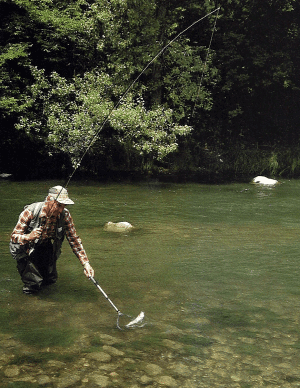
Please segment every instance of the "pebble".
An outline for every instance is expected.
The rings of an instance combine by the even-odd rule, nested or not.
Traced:
[[[170,367],[173,371],[173,373],[181,376],[186,377],[190,375],[191,373],[191,368],[186,365],[182,363],[174,363],[176,364],[172,364]]]
[[[73,373],[69,373],[64,375],[63,376],[56,379],[56,387],[59,388],[71,388],[81,380],[81,376]]]
[[[110,362],[111,360],[111,356],[107,353],[103,352],[99,351],[101,352],[94,352],[87,355],[87,358],[91,359],[95,361],[102,362]]]
[[[124,352],[117,349],[111,346],[105,345],[103,346],[103,350],[112,356],[124,356],[125,354]]]
[[[51,380],[49,376],[45,375],[38,375],[36,379],[38,384],[40,385],[44,385],[52,383],[51,382]]]
[[[109,378],[106,376],[95,373],[94,373],[89,376],[89,377],[92,383],[93,383],[101,387],[102,388],[106,388],[109,384]]]
[[[58,369],[62,369],[62,368],[66,367],[66,364],[63,362],[55,360],[50,360],[47,362],[47,366],[50,368]]]
[[[153,382],[153,378],[150,377],[146,375],[143,375],[142,377],[141,375],[140,382],[142,385],[148,385]]]
[[[155,376],[160,374],[161,372],[162,374],[163,369],[159,366],[155,364],[147,364],[145,368],[146,373],[147,373],[152,376]]]
[[[117,338],[106,334],[101,334],[100,332],[98,335],[100,340],[106,345],[114,345],[120,342],[121,341]]]
[[[161,376],[157,378],[157,383],[164,386],[168,387],[173,388],[177,387],[178,385],[175,379],[169,376]]]
[[[165,346],[174,350],[178,350],[182,348],[183,346],[179,343],[171,340],[165,339],[161,342],[165,345]]]
[[[18,366],[14,365],[11,365],[4,369],[4,375],[7,377],[15,377],[19,375],[20,374],[20,370]]]

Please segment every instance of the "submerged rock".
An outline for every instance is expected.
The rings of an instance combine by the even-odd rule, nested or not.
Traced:
[[[103,348],[103,350],[112,356],[124,356],[125,354],[124,352],[117,349],[113,347],[108,345],[104,345]]]
[[[110,362],[111,360],[111,356],[107,353],[103,352],[99,351],[101,352],[94,352],[87,355],[86,357],[95,361],[102,362]]]
[[[101,375],[96,373],[93,373],[93,374],[89,376],[89,380],[90,380],[95,384],[103,388],[107,387],[109,384],[109,378],[106,376]]]
[[[37,376],[37,380],[36,378],[38,384],[42,386],[42,385],[46,385],[51,383],[51,380],[49,376],[45,375],[41,375]]]
[[[81,377],[79,375],[71,373],[68,373],[60,377],[56,380],[57,384],[57,388],[67,388],[72,387],[80,381],[81,381]]]
[[[181,362],[177,363],[175,363],[170,366],[170,369],[172,369],[174,374],[181,376],[186,377],[190,376],[191,372],[191,369],[186,365]]]
[[[66,363],[62,362],[63,361],[53,360],[49,360],[46,365],[47,367],[52,368],[57,370],[62,369],[66,367]]]
[[[163,369],[159,366],[155,364],[147,364],[145,368],[145,370],[149,375],[153,376],[160,375],[158,374],[162,373]]]
[[[167,387],[174,388],[178,386],[176,380],[173,378],[169,376],[160,376],[157,380],[158,384],[162,385]]]
[[[98,336],[101,341],[106,345],[113,345],[120,342],[121,341],[117,338],[106,334],[99,333]]]
[[[7,377],[15,377],[19,375],[20,371],[19,367],[15,365],[13,365],[6,367],[4,370],[4,375]]]
[[[140,380],[139,380],[142,385],[148,385],[153,382],[153,378],[150,377],[146,375],[144,375],[140,377]]]
[[[128,222],[121,222],[115,223],[111,222],[107,222],[104,227],[104,230],[112,232],[124,232],[129,231],[133,229],[133,226]]]

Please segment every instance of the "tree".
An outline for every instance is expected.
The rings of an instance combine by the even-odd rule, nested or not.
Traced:
[[[39,108],[35,111],[31,109],[21,118],[17,128],[26,132],[29,137],[38,138],[45,141],[50,154],[59,152],[63,152],[70,157],[73,167],[77,166],[85,152],[98,140],[98,136],[106,124],[106,135],[119,145],[126,156],[126,168],[129,169],[133,167],[141,170],[154,166],[156,162],[160,162],[170,153],[175,151],[178,145],[177,138],[186,135],[191,132],[192,128],[186,125],[178,125],[173,120],[172,110],[159,107],[148,111],[142,98],[136,99],[132,94],[128,94],[118,105],[114,106],[108,91],[112,86],[110,76],[104,73],[93,72],[85,74],[83,78],[75,77],[71,82],[53,72],[48,78],[42,70],[32,69],[36,81],[31,88],[31,106],[43,106],[43,115],[39,119]],[[131,159],[138,160],[138,165],[132,166]]]
[[[294,121],[299,119],[299,111],[296,101],[299,101],[299,83],[298,72],[300,61],[298,50],[300,37],[299,30],[299,3],[293,0],[261,1],[257,0],[253,1],[233,2],[229,0],[223,0],[215,46],[218,54],[216,58],[216,65],[221,71],[221,79],[219,91],[214,96],[214,108],[211,113],[220,123],[221,130],[218,134],[221,144],[242,144],[247,147],[258,144],[273,145],[279,142],[289,144],[294,133]]]

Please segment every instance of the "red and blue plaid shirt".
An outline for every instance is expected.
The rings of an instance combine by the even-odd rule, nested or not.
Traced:
[[[65,231],[66,237],[70,245],[72,250],[77,257],[83,265],[89,261],[83,246],[80,238],[77,234],[73,220],[69,210],[65,208],[64,210],[65,216]],[[11,235],[11,241],[14,243],[18,243],[22,245],[28,244],[28,242],[23,240],[26,234],[30,223],[33,218],[33,213],[27,207],[20,215],[17,223]],[[50,217],[47,223],[45,228],[43,228],[41,236],[41,241],[53,238],[55,237],[55,233],[57,218],[61,216],[61,214],[57,217]],[[47,217],[45,211],[45,207],[43,206],[40,213],[39,217]]]

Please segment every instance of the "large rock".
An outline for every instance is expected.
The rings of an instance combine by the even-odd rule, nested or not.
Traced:
[[[106,231],[115,232],[127,232],[133,229],[133,226],[128,222],[121,222],[115,223],[111,222],[107,222],[104,227],[104,228]]]
[[[252,183],[265,186],[273,186],[279,183],[277,180],[268,178],[263,176],[258,176],[254,178],[253,177]]]

